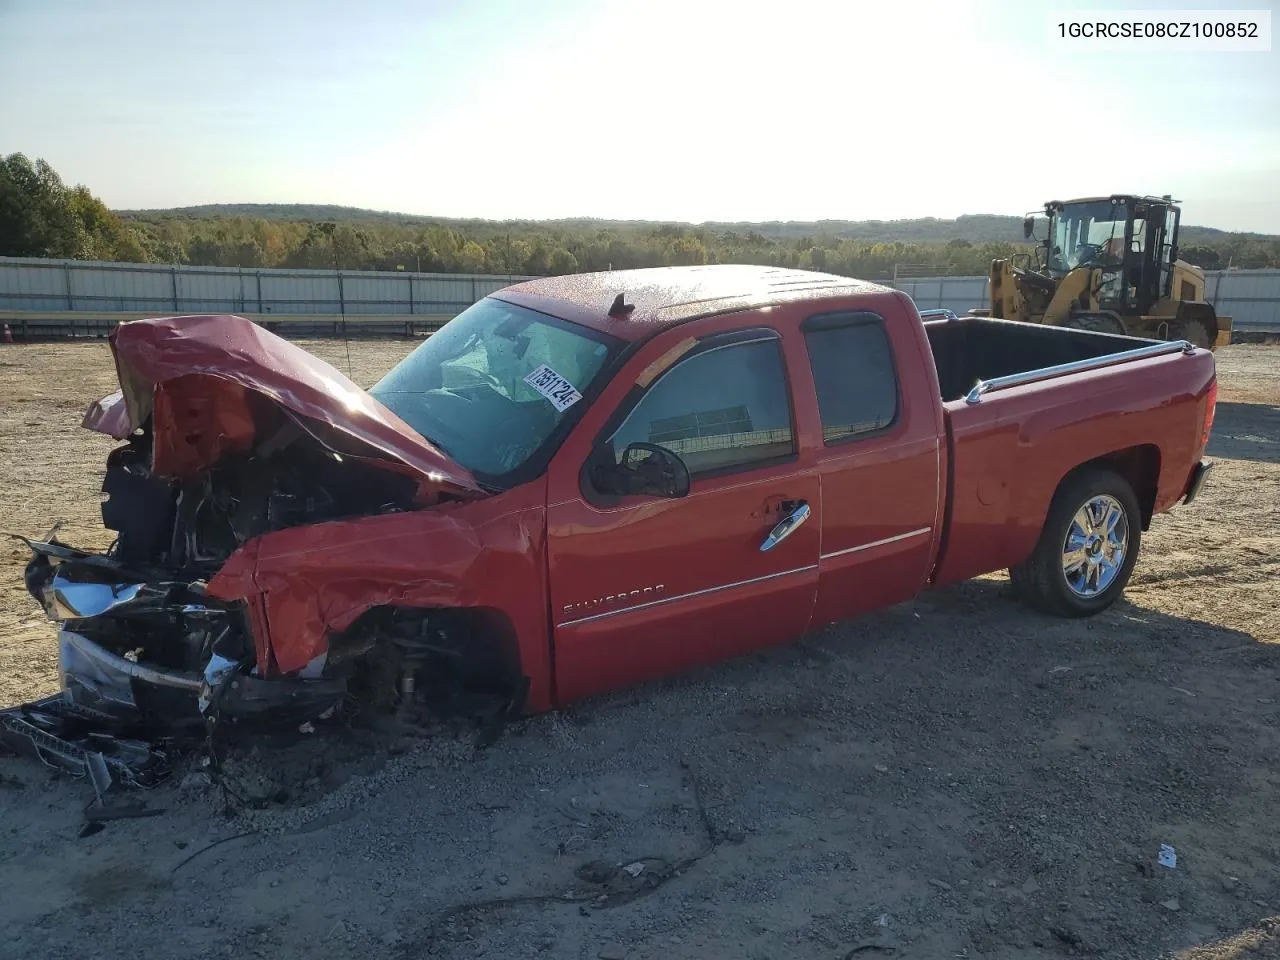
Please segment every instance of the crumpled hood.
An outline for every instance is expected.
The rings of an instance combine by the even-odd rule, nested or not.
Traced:
[[[82,426],[123,440],[151,417],[154,437],[153,460],[156,474],[181,478],[212,466],[225,452],[248,449],[256,439],[252,395],[258,395],[303,418],[323,424],[367,445],[370,459],[386,463],[393,470],[416,477],[422,494],[446,492],[464,496],[484,495],[471,474],[335,368],[297,346],[242,317],[230,315],[201,315],[139,320],[118,324],[110,339],[121,390],[89,407]]]

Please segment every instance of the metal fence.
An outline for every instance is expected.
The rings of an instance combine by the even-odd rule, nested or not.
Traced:
[[[530,278],[513,276],[196,267],[0,257],[0,319],[58,314],[60,323],[72,332],[106,330],[125,314],[154,316],[193,313],[235,313],[266,320],[312,319],[321,330],[337,317],[357,317],[372,328],[381,317],[387,329],[413,328],[415,316],[438,322],[508,284]],[[1236,331],[1280,332],[1280,269],[1207,272],[1207,296],[1220,314],[1231,315]],[[900,277],[894,285],[910,295],[921,308],[947,307],[959,313],[988,304],[987,277]],[[35,327],[53,329],[48,323]]]
[[[187,314],[194,313],[244,313],[287,316],[396,315],[454,315],[487,294],[526,277],[508,276],[318,270],[250,269],[132,264],[0,257],[0,311],[50,311],[54,312]]]
[[[1280,269],[1206,271],[1206,297],[1219,314],[1232,317],[1234,330],[1242,332],[1271,333],[1280,332]],[[912,297],[919,308],[948,308],[963,315],[968,309],[989,306],[988,277],[941,277],[898,279],[894,286]]]

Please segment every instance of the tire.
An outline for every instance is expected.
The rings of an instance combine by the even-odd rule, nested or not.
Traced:
[[[1137,498],[1129,482],[1114,472],[1099,468],[1087,468],[1067,477],[1056,492],[1032,556],[1009,572],[1020,599],[1032,608],[1047,614],[1070,618],[1090,617],[1110,607],[1121,596],[1130,577],[1141,546],[1142,516]],[[1110,523],[1113,511],[1119,511],[1114,524]],[[1068,547],[1074,555],[1068,563]]]
[[[1196,347],[1204,349],[1209,349],[1215,344],[1217,331],[1215,323],[1212,335],[1207,321],[1200,319],[1185,319],[1171,323],[1169,327],[1168,341],[1186,340]]]
[[[1115,313],[1091,313],[1087,314],[1075,314],[1068,317],[1062,324],[1064,328],[1084,330],[1092,332],[1110,334],[1127,335],[1127,330],[1122,320]]]

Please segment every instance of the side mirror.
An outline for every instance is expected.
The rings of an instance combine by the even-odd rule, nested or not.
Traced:
[[[1030,216],[1024,218],[1023,225],[1024,239],[1030,239],[1033,237],[1034,229],[1034,217]]]
[[[668,498],[679,498],[688,495],[691,483],[689,471],[683,460],[671,450],[653,443],[635,442],[626,446],[619,463],[601,464],[594,472],[594,483],[601,492],[617,495],[644,495]]]

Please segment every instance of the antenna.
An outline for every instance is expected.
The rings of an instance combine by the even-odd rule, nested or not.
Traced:
[[[636,305],[624,303],[624,293],[619,293],[615,299],[610,309],[608,314],[611,318],[620,319],[627,317],[634,311]]]
[[[348,377],[354,383],[354,376],[352,362],[350,354],[350,341],[347,330],[345,312],[342,317],[342,327],[345,351],[348,369]]]
[[[332,222],[325,222],[318,225],[318,230],[328,238],[333,258],[338,291],[338,298],[340,309],[342,332],[347,361],[349,378],[354,382],[345,309],[345,295],[340,255],[333,238],[337,225]]]
[[[348,369],[348,378],[354,382],[353,368],[350,353],[350,343],[345,312],[345,299],[341,269],[335,262],[338,284],[342,331]]]

